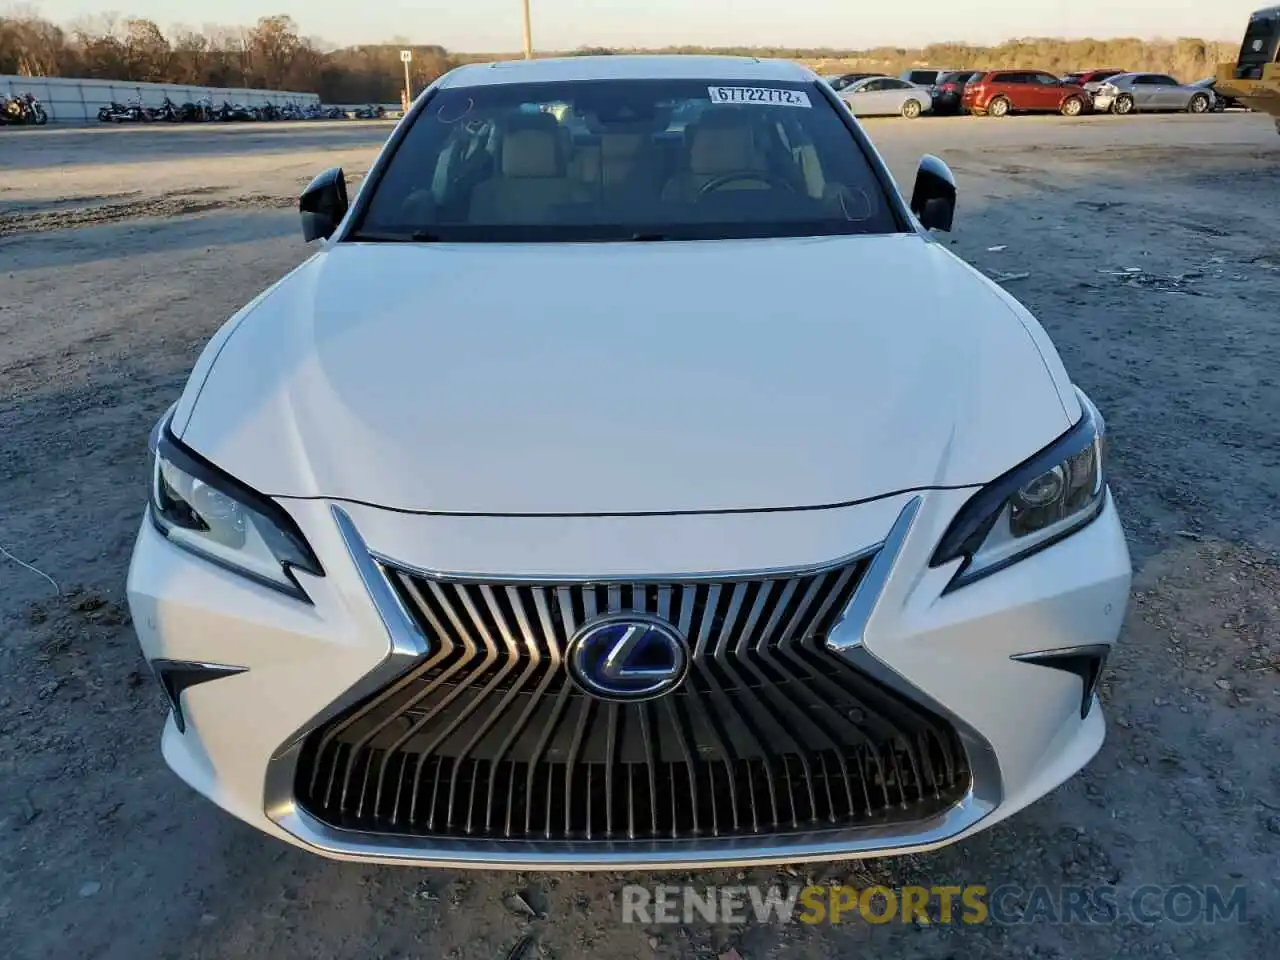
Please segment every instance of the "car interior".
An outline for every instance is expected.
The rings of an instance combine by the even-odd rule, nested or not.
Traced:
[[[412,164],[393,162],[377,192],[404,198],[396,217],[380,214],[377,196],[371,212],[375,220],[450,225],[534,225],[664,221],[681,222],[832,218],[857,221],[870,217],[875,209],[865,182],[851,183],[849,171],[828,171],[812,134],[793,109],[712,104],[708,99],[689,99],[643,108],[627,102],[579,110],[565,103],[525,103],[468,115],[455,123],[434,155]]]
[[[448,190],[439,197],[447,218],[473,223],[525,223],[551,220],[557,207],[601,202],[622,207],[657,201],[690,205],[721,191],[787,191],[821,198],[825,182],[815,154],[788,150],[782,130],[757,123],[740,107],[709,108],[683,130],[651,132],[624,128],[572,129],[548,112],[504,118],[493,123],[490,145],[478,160],[486,176],[474,185],[468,202],[464,190]]]

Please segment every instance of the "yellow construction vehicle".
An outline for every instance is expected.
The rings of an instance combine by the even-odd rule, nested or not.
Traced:
[[[1236,99],[1253,110],[1269,114],[1275,118],[1277,132],[1280,133],[1280,5],[1255,12],[1250,19],[1237,62],[1220,65],[1215,85],[1215,93]]]

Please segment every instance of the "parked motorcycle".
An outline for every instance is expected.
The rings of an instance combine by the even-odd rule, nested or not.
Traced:
[[[120,123],[129,122],[132,118],[130,108],[123,104],[113,101],[107,106],[102,107],[98,112],[98,120],[101,122],[111,122]]]
[[[103,123],[200,122],[300,121],[306,119],[344,119],[346,114],[338,108],[326,108],[318,104],[301,105],[291,102],[280,105],[269,104],[258,107],[250,107],[225,100],[218,107],[208,97],[179,105],[167,96],[160,107],[146,107],[138,97],[126,104],[114,102],[100,108],[97,114],[98,120]],[[369,117],[382,116],[382,108],[372,105],[362,111]],[[13,122],[4,111],[4,103],[0,101],[0,123]]]
[[[178,122],[182,119],[180,108],[166,95],[161,106],[150,111],[152,121]]]
[[[145,122],[149,123],[154,121],[154,112],[145,106],[140,98],[134,98],[129,103],[127,107],[128,117],[131,122]]]
[[[35,96],[29,93],[25,93],[10,97],[0,102],[0,122],[15,125],[44,125],[48,123],[48,116],[43,106]]]

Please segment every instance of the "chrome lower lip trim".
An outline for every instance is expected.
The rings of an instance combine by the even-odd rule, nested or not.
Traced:
[[[340,698],[292,735],[269,762],[265,783],[265,814],[278,826],[312,851],[342,858],[428,867],[578,871],[632,869],[683,869],[752,866],[852,858],[908,852],[954,839],[985,819],[1002,800],[1002,784],[993,748],[976,730],[895,673],[861,645],[862,635],[922,503],[918,496],[909,501],[883,543],[874,548],[881,551],[832,637],[831,649],[876,679],[935,711],[954,725],[968,754],[973,786],[961,800],[934,816],[911,824],[897,823],[778,837],[712,838],[608,844],[564,842],[535,844],[519,841],[424,839],[341,830],[320,822],[295,802],[292,783],[305,735],[337,713],[389,684],[428,652],[426,639],[391,590],[381,563],[365,545],[349,516],[339,506],[330,506],[333,518],[390,637],[389,655]]]
[[[536,844],[492,841],[478,842],[436,840],[420,842],[415,839],[341,831],[322,824],[296,805],[272,819],[281,827],[314,851],[343,857],[430,867],[561,870],[681,869],[780,864],[907,852],[948,840],[971,828],[991,811],[972,795],[935,817],[908,828],[901,824],[819,834],[790,836],[784,841],[749,838],[618,845],[599,844]]]

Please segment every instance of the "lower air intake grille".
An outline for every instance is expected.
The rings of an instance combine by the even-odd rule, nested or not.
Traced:
[[[825,639],[852,597],[870,561],[865,558],[817,573],[711,582],[566,584],[476,583],[433,579],[388,568],[387,575],[432,642],[432,651],[389,687],[326,723],[307,738],[297,769],[295,795],[307,812],[333,827],[381,834],[486,840],[619,842],[786,835],[925,819],[963,798],[971,782],[964,750],[948,723],[877,683],[825,649]],[[690,669],[682,686],[662,698],[640,703],[616,703],[590,697],[571,681],[565,661],[568,642],[582,625],[604,615],[639,611],[674,623],[690,644]]]

